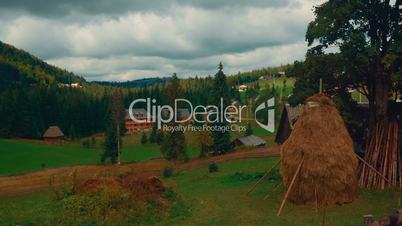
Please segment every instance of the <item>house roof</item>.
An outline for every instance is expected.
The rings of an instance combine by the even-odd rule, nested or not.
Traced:
[[[259,137],[254,135],[249,135],[251,136],[247,136],[239,138],[238,139],[243,145],[250,146],[254,146],[265,145],[266,143],[266,141]]]
[[[190,117],[190,113],[188,109],[184,108],[179,108],[178,110],[177,108],[179,116],[183,118],[187,118]]]
[[[294,107],[293,107],[288,104],[286,104],[285,107],[287,112],[289,123],[289,124],[293,130],[293,126],[298,117],[302,114],[303,110],[303,105],[298,105]]]
[[[145,109],[141,108],[133,108],[132,111],[133,111],[133,115],[138,117],[140,114],[142,118],[147,118],[147,111]],[[124,112],[126,112],[125,118],[128,119],[130,119],[129,111],[128,109]]]
[[[64,137],[64,134],[58,126],[50,126],[45,132],[43,135],[43,138],[55,138]]]

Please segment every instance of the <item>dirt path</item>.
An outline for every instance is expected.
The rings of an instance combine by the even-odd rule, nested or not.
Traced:
[[[12,195],[49,190],[49,186],[50,182],[57,186],[65,184],[72,180],[75,177],[77,181],[80,181],[105,175],[115,175],[129,172],[137,174],[140,176],[160,176],[164,168],[173,166],[176,171],[184,171],[204,167],[213,162],[219,163],[234,160],[275,156],[279,156],[279,151],[278,147],[273,147],[271,148],[235,152],[220,156],[216,156],[204,159],[198,159],[192,160],[186,163],[180,163],[173,165],[169,162],[161,159],[157,159],[134,163],[118,165],[91,165],[59,168],[40,171],[13,176],[6,176],[0,177],[0,195]]]

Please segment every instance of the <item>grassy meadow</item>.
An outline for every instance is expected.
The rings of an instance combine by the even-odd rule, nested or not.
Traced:
[[[279,158],[264,158],[260,159],[238,160],[219,164],[219,171],[215,173],[209,173],[207,167],[183,172],[164,180],[166,185],[173,187],[179,197],[179,201],[175,202],[169,212],[160,216],[150,216],[140,220],[135,224],[150,225],[269,225],[282,226],[286,225],[303,226],[309,226],[320,225],[325,220],[325,225],[340,226],[351,226],[362,225],[362,216],[366,214],[373,214],[376,218],[380,218],[396,208],[401,208],[402,192],[395,190],[390,190],[382,192],[366,191],[359,191],[359,197],[353,203],[341,206],[333,206],[316,211],[313,207],[297,206],[287,203],[280,217],[275,216],[284,192],[283,187],[274,192],[266,200],[262,199],[279,181],[279,171],[274,172],[272,176],[259,185],[255,191],[249,196],[245,195],[252,184],[256,182],[261,175],[276,162]],[[37,193],[15,197],[0,197],[0,225],[51,225],[53,217],[62,214],[60,207],[51,198],[51,193]]]
[[[46,144],[41,141],[26,140],[20,139],[0,139],[0,153],[2,157],[0,159],[0,175],[7,175],[16,174],[40,170],[44,168],[55,168],[59,167],[92,164],[99,164],[102,151],[102,142],[103,138],[97,138],[97,145],[93,148],[85,148],[79,141],[66,143],[61,145],[50,144]],[[121,158],[123,162],[130,162],[141,161],[161,157],[161,153],[157,144],[147,144],[143,145],[137,142],[139,135],[131,135],[124,138]]]

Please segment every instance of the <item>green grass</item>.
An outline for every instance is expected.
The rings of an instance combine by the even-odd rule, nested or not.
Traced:
[[[60,145],[46,144],[40,141],[35,140],[13,139],[0,139],[0,176],[5,175],[10,175],[42,170],[42,164],[47,168],[55,168],[59,167],[92,164],[99,164],[101,155],[103,151],[102,146],[102,142],[103,138],[97,138],[96,144],[95,148],[84,148],[79,141]],[[159,145],[153,144],[140,144],[140,133],[133,135],[129,135],[124,137],[123,141],[122,154],[121,158],[122,162],[131,162],[142,161],[157,158],[162,158]],[[199,156],[199,145],[189,144],[187,150],[188,154],[190,158],[195,158]]]
[[[40,170],[42,169],[42,164],[44,164],[46,168],[54,168],[66,166],[70,166],[90,164],[96,164],[100,163],[100,158],[102,151],[101,144],[98,144],[94,149],[85,148],[79,143],[70,143],[62,145],[57,145],[45,144],[41,141],[23,140],[13,140],[0,139],[0,175],[8,175],[28,172]],[[126,137],[127,143],[123,142],[122,155],[121,157],[123,162],[141,161],[159,157],[161,157],[161,153],[157,144],[146,144],[144,145],[129,141],[131,137]]]
[[[245,195],[250,186],[269,168],[279,159],[275,158],[265,158],[261,159],[238,160],[219,164],[219,171],[215,173],[208,173],[208,167],[184,172],[165,180],[165,184],[175,187],[180,199],[184,201],[173,204],[171,212],[167,216],[161,217],[159,225],[268,225],[283,226],[287,225],[300,226],[308,226],[321,225],[324,210],[320,209],[317,213],[313,207],[297,206],[290,203],[286,204],[280,217],[275,216],[284,192],[284,187],[272,194],[266,201],[262,199],[278,182],[278,170],[274,173],[276,180],[266,180],[258,186],[256,190],[249,196]],[[326,225],[339,226],[349,226],[362,225],[362,216],[366,214],[373,214],[378,220],[396,208],[401,208],[401,192],[396,190],[389,190],[384,192],[360,191],[359,196],[353,203],[341,206],[334,206],[326,208]],[[48,194],[33,194],[16,197],[0,197],[0,225],[9,225],[35,223],[39,225],[44,225],[54,216],[58,215],[57,205],[51,201]]]
[[[279,181],[264,181],[249,197],[245,195],[250,187],[257,179],[252,176],[260,175],[279,159],[273,158],[264,159],[238,160],[219,165],[219,173],[209,174],[207,167],[183,173],[166,181],[177,185],[178,192],[191,207],[191,214],[187,217],[167,220],[170,224],[205,225],[304,225],[321,225],[324,209],[320,209],[317,213],[313,207],[297,206],[287,203],[280,217],[275,216],[285,189],[281,188],[266,200],[262,199]],[[326,209],[326,225],[353,226],[362,224],[362,215],[371,214],[380,219],[395,208],[401,208],[401,203],[402,194],[398,191],[389,190],[385,192],[360,191],[358,199],[351,204],[340,206],[334,206]]]
[[[48,145],[38,141],[18,140],[0,140],[0,175],[4,175],[39,170],[41,169],[41,165],[44,164],[47,168],[51,168],[70,165],[76,165],[98,163],[100,158],[100,153],[96,150],[83,148],[78,145]]]

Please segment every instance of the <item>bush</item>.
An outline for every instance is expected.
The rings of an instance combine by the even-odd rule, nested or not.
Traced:
[[[209,164],[209,172],[212,173],[219,171],[218,170],[218,165],[214,162],[213,162]]]
[[[174,169],[170,167],[168,167],[164,169],[163,172],[163,176],[164,178],[168,178],[172,176],[173,176],[174,172]]]
[[[88,139],[84,139],[86,140],[82,141],[82,144],[84,148],[90,148],[90,140]]]
[[[141,139],[141,144],[145,144],[149,141],[148,140],[147,136],[145,132],[143,132]]]

